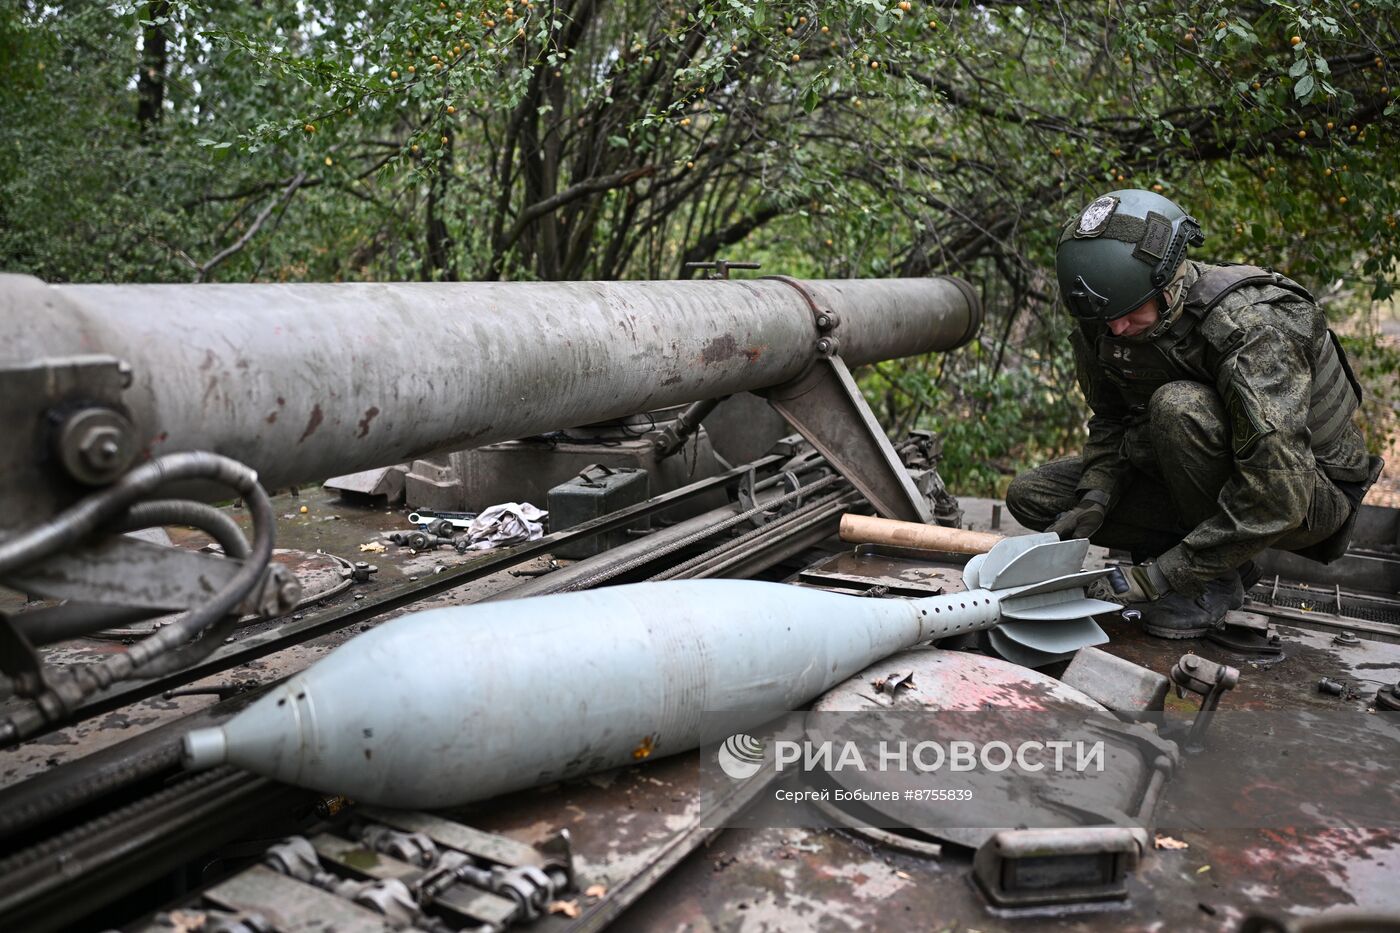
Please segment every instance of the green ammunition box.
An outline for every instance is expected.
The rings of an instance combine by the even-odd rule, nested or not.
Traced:
[[[646,500],[649,496],[649,480],[647,470],[638,468],[612,467],[595,464],[585,468],[575,477],[550,489],[547,497],[551,531],[564,530]],[[648,519],[639,517],[632,525],[559,546],[554,552],[555,556],[572,559],[589,557],[628,541],[628,529],[649,528]]]

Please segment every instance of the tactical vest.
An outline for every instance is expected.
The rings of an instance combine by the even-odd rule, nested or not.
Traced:
[[[1167,333],[1151,341],[1136,341],[1103,334],[1097,339],[1096,356],[1106,375],[1136,412],[1143,415],[1153,393],[1168,382],[1184,380],[1216,385],[1212,356],[1225,352],[1232,329],[1210,315],[1228,295],[1246,286],[1273,286],[1292,293],[1313,304],[1314,299],[1305,288],[1282,275],[1257,266],[1225,264],[1205,268],[1186,294],[1183,315]],[[1334,333],[1328,329],[1317,350],[1308,420],[1312,449],[1321,450],[1336,441],[1345,430],[1362,397],[1362,390]]]

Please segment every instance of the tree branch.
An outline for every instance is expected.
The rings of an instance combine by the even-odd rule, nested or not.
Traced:
[[[237,241],[218,253],[198,268],[193,282],[199,283],[207,281],[210,274],[216,267],[245,248],[279,206],[287,204],[307,177],[304,170],[296,174],[277,199],[269,203]]]

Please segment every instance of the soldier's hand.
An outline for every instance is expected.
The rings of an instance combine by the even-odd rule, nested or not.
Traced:
[[[1172,590],[1172,585],[1154,563],[1139,565],[1117,565],[1118,574],[1110,578],[1117,594],[1129,603],[1154,601],[1166,595]]]
[[[1047,527],[1046,531],[1057,534],[1061,540],[1080,538],[1089,538],[1099,530],[1103,524],[1107,513],[1107,504],[1086,496],[1073,508],[1061,514],[1054,523]]]

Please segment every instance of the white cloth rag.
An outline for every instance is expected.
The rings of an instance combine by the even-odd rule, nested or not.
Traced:
[[[509,502],[492,506],[483,511],[473,520],[466,533],[471,550],[484,550],[536,540],[544,536],[542,520],[549,513],[528,503]]]

